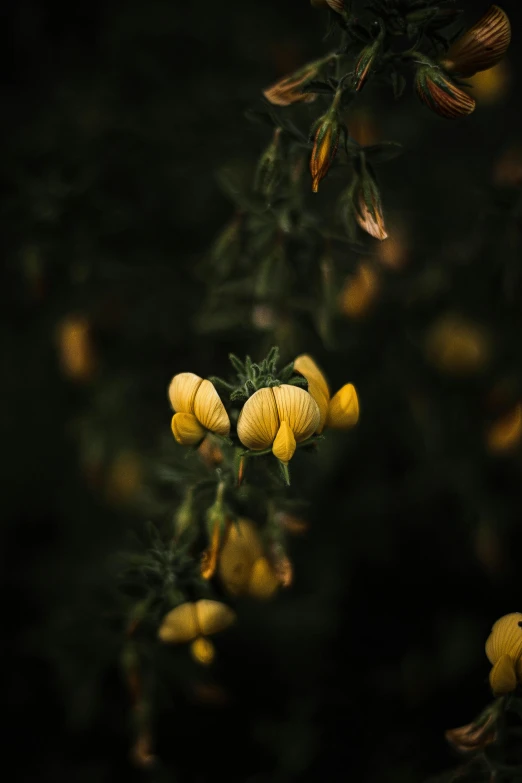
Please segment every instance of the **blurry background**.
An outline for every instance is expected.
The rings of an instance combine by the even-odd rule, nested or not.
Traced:
[[[139,777],[128,761],[128,699],[118,673],[119,640],[111,634],[104,597],[112,578],[107,559],[146,518],[137,499],[147,494],[145,475],[162,439],[170,438],[166,386],[175,371],[226,374],[228,352],[254,351],[255,325],[200,334],[193,325],[204,294],[194,268],[234,210],[213,176],[218,166],[241,159],[253,164],[270,139],[268,131],[243,118],[264,87],[328,49],[325,18],[302,0],[165,2],[63,3],[11,0],[3,23],[1,240],[2,244],[3,498],[1,519],[6,635],[3,695],[7,703],[8,740],[17,744],[18,779],[100,781]],[[365,259],[356,256],[342,295],[335,350],[325,351],[318,337],[296,338],[296,350],[313,352],[336,388],[349,379],[359,390],[363,415],[354,433],[330,435],[310,479],[306,464],[295,471],[311,502],[308,531],[293,541],[295,585],[268,605],[238,607],[241,623],[218,643],[218,660],[210,673],[185,662],[184,686],[159,693],[156,724],[162,768],[153,774],[164,780],[305,781],[342,775],[372,781],[420,781],[456,765],[442,732],[469,721],[490,700],[483,644],[496,617],[520,608],[521,453],[517,432],[517,405],[522,398],[521,220],[522,130],[518,96],[520,86],[519,7],[506,1],[514,36],[505,64],[476,81],[477,112],[465,120],[445,123],[418,103],[410,86],[399,104],[372,86],[351,131],[366,140],[390,139],[403,143],[406,154],[378,170],[391,240],[371,252],[382,272],[365,274]],[[474,23],[488,4],[462,0],[466,22]]]

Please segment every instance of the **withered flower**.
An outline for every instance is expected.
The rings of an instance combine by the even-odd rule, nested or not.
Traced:
[[[293,73],[281,79],[263,91],[264,96],[271,104],[279,106],[287,106],[295,103],[302,102],[310,103],[316,99],[317,95],[314,93],[302,92],[300,88],[307,82],[317,76],[320,68],[330,58],[324,58],[307,64]]]
[[[417,70],[415,84],[416,90],[420,100],[428,106],[431,110],[448,119],[453,119],[469,115],[475,110],[476,101],[449,79],[447,75],[439,68],[433,65],[423,65]]]
[[[480,20],[453,43],[441,63],[446,70],[464,77],[469,77],[480,71],[487,70],[501,61],[509,45],[511,38],[511,25],[507,15],[499,6],[493,5]]]
[[[481,751],[488,745],[495,741],[496,737],[496,714],[489,708],[477,720],[465,726],[445,731],[445,737],[455,750],[465,754]]]
[[[372,176],[367,171],[359,181],[355,199],[355,215],[357,222],[361,228],[373,237],[382,241],[386,239],[388,235],[385,229],[382,205],[379,189]]]

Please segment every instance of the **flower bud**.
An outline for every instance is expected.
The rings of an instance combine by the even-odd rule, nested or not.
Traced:
[[[312,178],[312,186],[313,192],[317,192],[319,183],[326,175],[335,157],[339,142],[341,131],[341,127],[337,119],[336,102],[334,98],[334,103],[331,109],[317,121],[316,126],[314,142],[310,160],[310,170]]]
[[[491,350],[489,336],[479,325],[456,314],[446,314],[436,321],[428,331],[426,339],[426,350],[428,359],[441,371],[454,375],[464,376],[473,374],[481,370],[489,361]]]
[[[375,61],[381,47],[382,38],[379,36],[377,39],[367,46],[363,48],[357,60],[354,68],[353,83],[356,90],[357,91],[361,90],[367,79],[372,66]]]
[[[175,439],[180,445],[189,446],[195,445],[202,440],[206,433],[204,429],[193,414],[189,413],[175,413],[171,422],[171,428]]]
[[[510,44],[511,36],[511,25],[507,15],[499,6],[493,5],[479,21],[452,44],[441,64],[448,71],[464,77],[469,77],[480,71],[487,70],[500,62]]]
[[[263,95],[270,103],[280,106],[287,106],[299,102],[304,102],[308,103],[312,102],[316,99],[317,95],[313,93],[301,92],[300,87],[308,81],[312,80],[318,73],[320,68],[326,60],[322,59],[307,64],[292,74],[285,77],[263,91]]]
[[[361,228],[373,237],[382,241],[388,237],[387,233],[385,229],[382,205],[379,189],[372,176],[365,170],[359,181],[355,197],[356,220]]]
[[[375,300],[379,290],[379,279],[375,271],[371,265],[365,262],[361,262],[354,277],[348,279],[340,294],[339,303],[339,308],[342,313],[348,317],[357,319],[362,317],[368,312]]]
[[[91,338],[91,330],[89,322],[85,317],[77,316],[70,316],[60,324],[57,336],[60,362],[63,373],[72,380],[82,382],[88,380],[94,375],[97,363]]]
[[[276,128],[271,142],[261,157],[256,170],[255,179],[255,189],[269,198],[279,183],[281,173],[280,141],[281,128]]]
[[[431,110],[448,119],[453,119],[469,115],[475,108],[475,100],[455,84],[437,66],[425,64],[416,71],[415,87],[420,100],[428,106]]]
[[[330,401],[329,406],[327,420],[327,426],[334,429],[339,429],[343,430],[352,428],[357,423],[359,416],[359,404],[357,394],[355,388],[352,384],[345,384],[334,396]]]

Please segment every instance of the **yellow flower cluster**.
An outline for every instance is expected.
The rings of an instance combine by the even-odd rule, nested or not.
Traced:
[[[353,384],[346,384],[331,398],[327,380],[309,355],[301,355],[294,361],[294,369],[308,381],[308,390],[289,384],[260,388],[246,401],[240,413],[237,424],[237,435],[243,446],[252,451],[263,451],[271,449],[273,453],[282,463],[287,464],[294,454],[298,443],[304,442],[314,435],[321,433],[325,426],[338,429],[349,429],[357,423],[359,410],[357,394]],[[172,379],[169,389],[169,399],[175,412],[172,421],[172,431],[177,442],[183,445],[194,445],[200,442],[209,431],[227,437],[230,431],[230,420],[225,408],[213,384],[192,373],[179,373]]]
[[[240,519],[230,526],[226,540],[221,550],[219,560],[218,573],[223,584],[228,593],[232,595],[246,595],[259,599],[268,599],[274,595],[280,585],[280,581],[275,571],[263,553],[263,547],[255,526],[250,520]]]
[[[518,684],[522,684],[522,613],[509,613],[496,621],[486,643],[486,654],[493,667],[489,675],[490,685],[495,695],[499,696],[515,690]]]

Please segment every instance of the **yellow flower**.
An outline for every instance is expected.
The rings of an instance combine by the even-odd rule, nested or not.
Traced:
[[[231,525],[227,537],[220,554],[218,572],[221,580],[228,593],[232,595],[246,595],[260,599],[268,599],[276,592],[281,583],[277,573],[264,555],[261,541],[255,526],[249,519],[239,519],[235,524]]]
[[[226,629],[235,621],[236,615],[229,607],[218,601],[205,599],[195,602],[186,602],[173,609],[164,617],[158,633],[159,639],[164,642],[177,644],[191,642],[191,652],[194,658],[204,665],[209,664],[214,656],[214,648],[210,640],[203,638]]]
[[[513,691],[522,681],[522,613],[512,613],[504,616],[494,623],[485,648],[487,657],[493,666],[489,676],[490,684],[496,697]]]
[[[491,68],[501,60],[510,44],[511,36],[511,28],[509,19],[506,13],[494,4],[479,21],[452,44],[441,64],[448,71],[464,77],[469,77],[479,72]]]
[[[294,454],[297,443],[307,440],[316,431],[320,418],[320,414],[317,404],[309,393],[300,388],[286,384],[276,387],[259,389],[245,403],[238,419],[237,432],[241,443],[249,449],[255,451],[261,451],[272,447],[274,455],[286,464]]]
[[[314,361],[309,355],[299,355],[294,362],[294,369],[307,379],[309,386],[309,393],[316,401],[321,411],[321,417],[319,426],[316,432],[320,433],[325,425],[334,429],[350,429],[357,423],[359,416],[359,404],[356,390],[352,384],[345,384],[331,399],[328,384],[323,374]]]
[[[230,420],[223,404],[213,384],[192,373],[185,372],[175,375],[169,387],[169,400],[175,413],[172,419],[171,428],[176,441],[182,445],[194,445],[200,442],[208,431],[224,436],[228,436],[230,429]]]
[[[70,316],[59,324],[57,335],[60,362],[63,373],[72,380],[82,382],[90,379],[95,373],[97,364],[91,337],[91,329],[88,319],[82,316]]]

